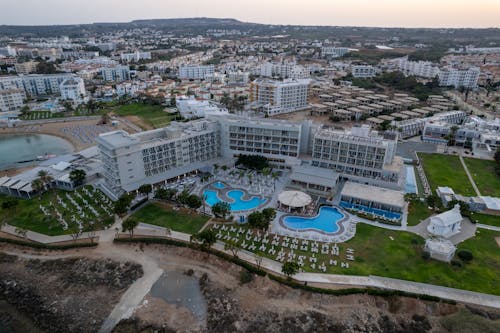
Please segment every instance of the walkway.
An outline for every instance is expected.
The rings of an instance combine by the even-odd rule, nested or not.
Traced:
[[[479,228],[481,228],[489,230],[496,231],[500,232],[500,227],[489,225],[481,224],[477,224],[475,225]]]
[[[459,154],[459,159],[469,179],[469,180],[473,187],[475,191],[477,196],[481,196],[480,192],[473,179],[465,163],[461,154]]]

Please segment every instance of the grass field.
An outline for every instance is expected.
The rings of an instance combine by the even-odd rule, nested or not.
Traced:
[[[407,221],[408,225],[409,226],[413,226],[418,224],[423,220],[429,217],[432,213],[427,207],[427,203],[419,201],[414,201],[409,204],[408,217]]]
[[[500,177],[495,172],[495,161],[469,158],[464,158],[464,161],[481,194],[485,196],[493,196],[500,197]]]
[[[108,215],[102,207],[104,203],[100,198],[105,195],[99,191],[97,195],[89,196],[80,189],[74,192],[68,192],[54,189],[47,192],[40,197],[36,197],[30,200],[22,199],[18,199],[18,204],[15,208],[6,209],[0,208],[0,220],[13,226],[52,236],[75,233],[78,229],[77,223],[71,221],[71,216],[75,216],[81,220],[84,226],[92,222],[97,230],[103,229],[106,226],[111,225],[114,221],[112,216]],[[70,194],[78,204],[82,207],[86,217],[81,216],[76,209],[66,197],[66,193]],[[68,229],[64,230],[57,218],[54,210],[54,206],[61,213],[68,224]],[[90,203],[100,214],[96,217],[84,203],[82,199],[73,194],[77,192]],[[48,216],[45,216],[40,208],[40,204],[45,207],[52,213]],[[7,200],[12,198],[2,195],[0,198],[0,205]],[[65,209],[57,200],[57,194],[67,206]]]
[[[474,256],[472,262],[461,267],[456,267],[449,264],[429,259],[422,259],[424,240],[419,236],[408,232],[394,231],[359,223],[357,226],[356,237],[344,243],[338,244],[340,248],[340,256],[316,254],[318,264],[324,262],[327,267],[327,273],[361,275],[375,275],[433,284],[449,287],[500,295],[500,250],[493,237],[500,237],[500,233],[486,230],[481,230],[478,236],[461,244],[458,248],[465,248],[471,250]],[[336,267],[328,265],[330,258],[350,263],[350,268],[341,268],[339,263]],[[347,247],[355,250],[355,261],[351,262],[344,259]],[[308,260],[306,259],[303,266],[304,271],[313,272],[320,272],[316,269],[312,269]],[[297,255],[306,255],[310,257],[313,253],[304,251],[294,250]],[[270,255],[266,252],[254,251],[263,256],[276,260],[275,256]],[[275,246],[276,251],[280,252],[281,246]],[[283,248],[284,252],[290,252],[289,248]],[[254,242],[258,249],[261,243]]]
[[[458,156],[435,154],[420,153],[418,154],[428,181],[433,193],[438,186],[447,186],[452,188],[455,192],[455,193],[467,196],[475,196],[476,194],[458,157]]]
[[[160,106],[146,105],[144,104],[134,103],[120,106],[113,110],[114,113],[119,116],[135,116],[139,118],[147,125],[153,128],[158,128],[167,126],[171,120],[175,119],[176,115],[171,115],[164,111],[164,107]]]
[[[500,216],[495,216],[483,214],[475,213],[471,214],[471,219],[481,224],[490,225],[500,227]]]
[[[204,224],[208,221],[209,217],[196,214],[186,209],[176,211],[167,205],[159,203],[153,203],[147,205],[136,212],[132,216],[136,218],[141,222],[160,226],[172,229],[173,230],[193,234],[199,231]]]
[[[43,119],[58,118],[63,117],[63,113],[53,113],[49,111],[33,111],[26,114],[26,115],[21,118],[24,120],[36,120]]]

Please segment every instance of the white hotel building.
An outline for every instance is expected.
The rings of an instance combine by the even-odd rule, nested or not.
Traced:
[[[269,115],[273,115],[292,112],[308,108],[308,87],[310,83],[309,79],[289,80],[279,81],[264,79],[258,79],[251,83],[250,88],[250,102],[261,106],[264,112]]]
[[[45,95],[60,94],[60,86],[62,82],[68,79],[75,78],[75,74],[65,73],[63,74],[36,74],[13,76],[0,77],[0,90],[15,89],[24,89],[27,95],[32,96]]]
[[[0,112],[15,111],[21,109],[24,104],[24,100],[26,99],[26,95],[24,89],[10,89],[6,90],[0,90]]]
[[[466,70],[456,69],[445,69],[440,71],[439,78],[439,86],[452,86],[456,88],[462,87],[467,88],[473,89],[477,88],[478,81],[480,74],[480,69],[477,67],[473,67]]]
[[[261,155],[269,159],[272,165],[282,168],[297,168],[303,166],[317,170],[327,170],[337,178],[341,176],[349,180],[397,189],[401,186],[400,174],[402,167],[402,161],[394,156],[396,148],[396,140],[392,138],[384,138],[371,131],[369,127],[355,128],[348,132],[340,132],[316,126],[309,121],[295,123],[281,120],[258,118],[248,119],[235,116],[215,116],[187,123],[173,123],[168,127],[131,135],[123,131],[119,131],[102,134],[97,140],[102,157],[106,192],[115,198],[125,191],[133,191],[143,184],[156,184],[175,177],[225,161],[232,161],[239,155]]]

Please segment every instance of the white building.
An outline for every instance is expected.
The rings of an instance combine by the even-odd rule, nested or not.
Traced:
[[[10,89],[6,90],[0,90],[0,112],[15,111],[21,109],[24,104],[24,100],[26,99],[26,95],[24,89]]]
[[[456,204],[453,209],[437,215],[430,217],[429,224],[427,227],[428,232],[435,236],[441,237],[448,238],[460,232],[461,225],[463,218],[460,212],[460,205]]]
[[[454,69],[445,69],[440,71],[439,76],[439,86],[452,86],[456,88],[462,87],[467,88],[473,89],[477,88],[477,85],[480,74],[480,69],[477,67],[473,67],[466,70]]]
[[[76,105],[82,104],[87,100],[85,87],[83,79],[76,77],[72,77],[74,78],[69,78],[63,81],[60,85],[61,99],[71,101]]]
[[[150,60],[151,58],[151,52],[145,52],[135,51],[137,52],[129,53],[122,53],[120,56],[121,60],[125,62],[137,62],[141,60]]]
[[[345,47],[322,47],[321,50],[321,55],[323,56],[335,58],[341,57],[348,53],[350,51],[349,48]]]
[[[190,64],[188,65],[183,65],[179,67],[179,78],[182,79],[204,79],[209,76],[213,76],[215,71],[213,65],[198,65]]]
[[[292,80],[278,81],[263,79],[259,79],[251,83],[250,88],[250,103],[254,102],[261,106],[266,114],[271,115],[292,112],[308,108],[308,88],[310,81],[306,79],[298,80]]]
[[[228,111],[220,108],[211,103],[207,100],[197,100],[193,97],[180,96],[176,98],[176,106],[183,118],[191,119],[192,118],[203,118],[210,114],[229,115]]]
[[[397,59],[398,65],[398,69],[403,72],[407,76],[415,76],[427,78],[433,78],[439,75],[440,71],[438,67],[431,62],[427,61],[409,61],[407,56]]]
[[[59,94],[60,92],[60,84],[67,79],[75,77],[73,74],[66,73],[68,74],[42,74],[20,75],[27,95],[33,96]]]
[[[260,70],[258,74],[262,77],[278,77],[284,79],[304,79],[309,77],[310,75],[309,71],[304,67],[300,65],[293,63],[277,63],[279,64],[271,63],[265,63],[260,66]]]
[[[236,72],[231,72],[227,74],[227,83],[229,84],[240,85],[244,85],[248,84],[249,80],[249,73],[247,72],[243,72],[240,71]]]
[[[120,82],[125,81],[130,79],[130,71],[129,66],[114,66],[110,67],[105,67],[101,68],[100,72],[102,77],[104,81],[106,81],[111,82],[109,81]]]
[[[351,65],[351,70],[353,77],[358,78],[370,78],[376,76],[377,72],[377,70],[374,66],[368,65]]]

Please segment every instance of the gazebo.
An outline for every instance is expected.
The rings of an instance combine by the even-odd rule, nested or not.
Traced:
[[[289,212],[300,209],[301,211],[311,203],[312,199],[310,195],[301,191],[295,191],[292,190],[288,191],[284,191],[279,194],[278,197],[279,208],[285,210]]]

